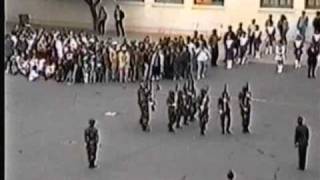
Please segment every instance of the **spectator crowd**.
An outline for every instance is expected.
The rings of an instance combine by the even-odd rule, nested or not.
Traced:
[[[277,65],[278,73],[282,73],[283,65],[287,56],[287,34],[289,27],[286,17],[282,15],[276,26],[270,14],[264,28],[259,27],[254,18],[247,29],[243,28],[243,24],[239,22],[239,26],[235,32],[230,25],[227,32],[221,37],[215,28],[213,29],[211,35],[207,38],[195,30],[193,36],[178,36],[174,37],[164,36],[153,42],[148,35],[142,41],[134,40],[129,41],[125,37],[122,42],[114,42],[111,38],[103,39],[92,33],[88,33],[83,31],[77,32],[69,30],[47,30],[43,28],[23,27],[17,26],[5,37],[5,72],[15,75],[20,74],[24,76],[31,82],[41,78],[47,80],[52,79],[58,82],[65,82],[69,84],[78,83],[103,83],[111,81],[122,82],[130,82],[150,80],[170,79],[174,80],[185,79],[194,73],[197,79],[205,78],[209,66],[215,67],[218,63],[220,40],[224,46],[224,62],[227,69],[231,69],[235,65],[242,65],[248,62],[249,57],[260,59],[262,55],[274,55]],[[314,31],[306,52],[308,56],[308,78],[314,77],[319,58],[320,40],[320,12],[317,12],[312,24]],[[296,68],[302,67],[300,62],[306,40],[306,30],[308,26],[308,18],[303,11],[297,23],[297,35],[293,43],[294,47],[295,63]],[[264,44],[264,51],[262,51],[262,44]]]

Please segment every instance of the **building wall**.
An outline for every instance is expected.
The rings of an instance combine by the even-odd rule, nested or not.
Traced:
[[[224,6],[215,6],[193,5],[194,0],[184,0],[184,4],[167,4],[155,3],[154,0],[145,0],[145,2],[119,2],[126,13],[125,26],[128,31],[154,32],[157,33],[189,33],[195,29],[202,31],[208,34],[214,28],[225,30],[228,25],[233,25],[235,30],[239,22],[243,22],[246,27],[249,24],[252,18],[256,18],[258,23],[263,26],[268,14],[273,14],[274,20],[278,20],[280,15],[283,13],[287,16],[290,25],[289,38],[292,38],[296,31],[295,26],[298,18],[304,8],[304,0],[294,0],[294,9],[288,9],[260,8],[260,0],[225,0]],[[80,27],[91,27],[91,15],[87,6],[84,0],[5,0],[6,6],[6,21],[16,22],[18,13],[30,13],[33,22],[52,25],[62,25]],[[106,6],[109,15],[108,28],[114,30],[113,13],[115,5],[115,0],[102,0],[102,4]],[[306,10],[311,21],[315,15],[315,10]],[[311,22],[310,25],[309,31],[312,31]]]

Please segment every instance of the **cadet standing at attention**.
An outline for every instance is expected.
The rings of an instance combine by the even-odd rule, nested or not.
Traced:
[[[87,153],[88,157],[89,165],[90,170],[91,168],[95,168],[96,166],[95,164],[97,151],[99,139],[99,134],[97,129],[95,126],[95,121],[94,119],[90,119],[89,122],[89,127],[85,129],[84,137],[85,139]]]

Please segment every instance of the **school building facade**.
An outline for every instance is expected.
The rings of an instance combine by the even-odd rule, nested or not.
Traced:
[[[113,13],[116,4],[119,4],[126,13],[125,24],[125,30],[131,31],[151,33],[184,34],[190,33],[196,29],[208,35],[214,27],[220,31],[225,31],[228,25],[232,25],[235,30],[240,22],[243,22],[245,28],[254,17],[258,24],[263,27],[266,20],[269,14],[273,14],[274,21],[277,22],[281,14],[286,14],[290,25],[289,36],[291,40],[296,32],[296,22],[304,9],[307,13],[309,20],[308,36],[313,30],[312,25],[312,21],[315,16],[315,12],[320,9],[320,0],[101,0],[101,5],[105,6],[108,12],[108,20],[107,29],[115,30],[114,24]],[[60,25],[91,28],[91,15],[88,7],[84,0],[6,0],[6,21],[11,22],[18,22],[18,14],[23,13],[27,13],[31,15],[32,22],[37,24]]]

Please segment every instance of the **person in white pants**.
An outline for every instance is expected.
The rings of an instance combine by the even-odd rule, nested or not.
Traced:
[[[206,47],[205,48],[203,44],[199,44],[201,45],[196,49],[196,55],[195,55],[196,57],[198,66],[197,71],[197,78],[198,80],[205,77],[206,65],[207,61],[208,62],[210,58],[210,53]]]
[[[285,59],[286,58],[285,55],[286,47],[283,41],[284,40],[279,40],[279,42],[276,47],[276,52],[275,59],[277,62],[277,73],[280,74],[283,72],[283,68]]]
[[[128,80],[128,76],[130,65],[130,55],[128,51],[127,50],[126,46],[125,47],[124,45],[119,53],[118,59],[119,67],[119,79],[120,77],[119,81],[122,82],[127,82]]]

